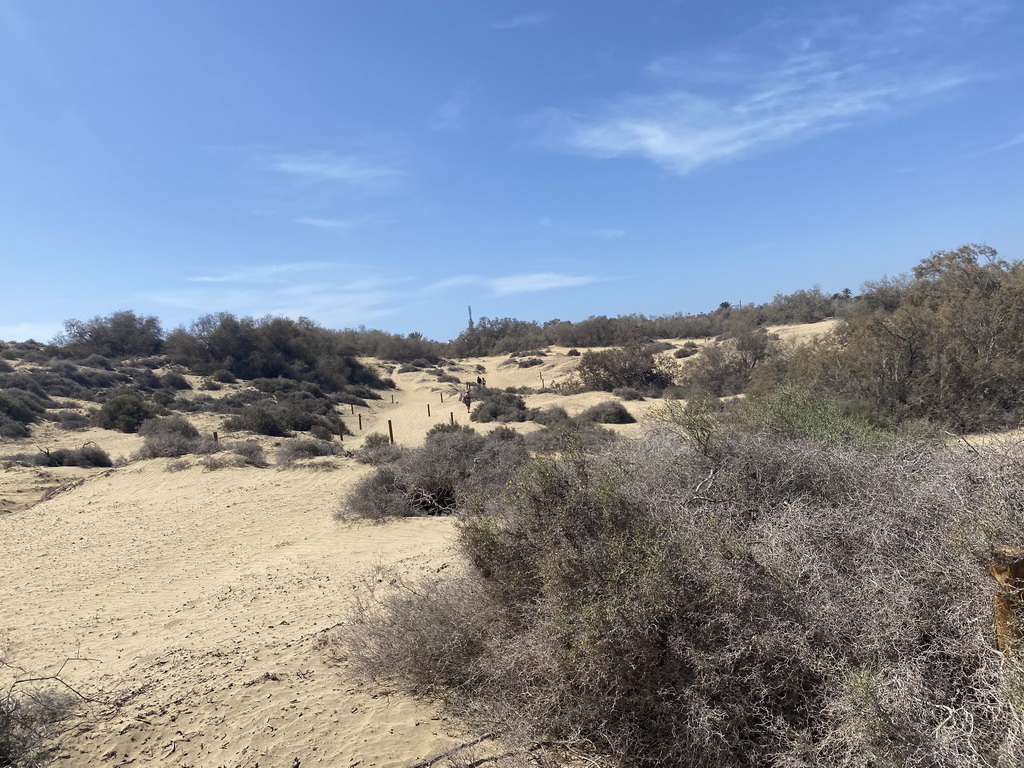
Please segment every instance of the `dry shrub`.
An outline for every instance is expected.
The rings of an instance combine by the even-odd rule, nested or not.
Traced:
[[[398,459],[402,452],[401,447],[392,444],[388,435],[381,433],[369,433],[364,439],[362,447],[356,453],[354,458],[361,463],[377,465],[390,463]]]
[[[237,455],[213,454],[203,455],[196,463],[206,471],[215,471],[227,467],[244,467],[247,463],[243,458]]]
[[[96,444],[90,442],[77,449],[67,449],[43,450],[35,456],[33,462],[36,466],[55,467],[73,466],[82,468],[111,467],[113,463],[108,454]]]
[[[580,413],[577,418],[582,421],[588,421],[605,424],[626,424],[633,423],[637,421],[619,401],[606,401],[595,405]]]
[[[638,390],[632,387],[619,387],[612,390],[612,394],[626,401],[640,401],[644,400],[643,394]]]
[[[984,568],[994,544],[1024,544],[1024,458],[1019,450],[981,455],[907,440],[861,448],[853,443],[727,432],[705,453],[662,434],[590,455],[581,450],[535,459],[505,498],[491,491],[483,508],[462,519],[459,545],[472,566],[469,576],[416,588],[361,614],[344,646],[360,668],[375,677],[396,679],[491,725],[528,730],[531,738],[578,745],[621,766],[1012,766],[1024,761],[1024,721],[1021,714],[1022,659],[994,651],[990,578]]]
[[[308,459],[325,456],[331,456],[337,454],[337,446],[329,441],[314,439],[303,439],[297,438],[285,442],[278,451],[276,458],[277,465],[281,467],[290,467],[300,460]]]
[[[239,456],[245,465],[263,468],[268,466],[262,446],[255,440],[250,440],[232,443],[224,446]]]
[[[339,515],[344,516],[346,509],[369,519],[381,519],[385,517],[448,514],[502,487],[526,458],[525,442],[516,434],[498,430],[484,437],[470,428],[461,426],[437,425],[428,433],[423,448],[403,451],[395,461],[380,467],[357,484]]]
[[[470,417],[472,421],[483,423],[498,422],[504,423],[513,422],[521,422],[529,420],[535,415],[537,409],[528,409],[522,397],[514,393],[488,389],[483,391],[482,400],[478,406],[474,409]]]
[[[212,454],[221,448],[212,438],[202,437],[196,428],[183,417],[175,415],[164,418],[151,419],[143,423],[138,432],[144,439],[143,446],[132,456],[136,459],[173,458],[189,454]]]

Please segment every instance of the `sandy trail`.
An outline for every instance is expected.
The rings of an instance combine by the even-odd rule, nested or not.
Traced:
[[[380,526],[332,520],[352,485],[370,469],[345,456],[333,458],[334,469],[225,468],[210,472],[197,465],[169,473],[166,459],[135,461],[107,470],[13,468],[0,474],[0,496],[11,501],[0,512],[0,626],[12,643],[12,659],[32,673],[53,672],[66,657],[87,658],[67,665],[62,676],[81,690],[120,703],[114,712],[93,706],[61,746],[60,764],[73,768],[98,765],[223,766],[409,766],[471,736],[457,723],[447,722],[431,705],[355,683],[345,667],[322,654],[317,639],[343,619],[345,599],[368,568],[382,561],[410,574],[430,573],[458,557],[450,550],[453,528],[450,519],[411,519]],[[355,450],[370,432],[387,432],[389,419],[399,445],[418,446],[431,426],[443,422],[470,423],[465,408],[457,399],[462,386],[421,371],[400,374],[387,367],[400,388],[363,407],[339,409],[355,435],[347,437],[343,447]],[[490,387],[533,387],[565,376],[576,360],[558,349],[539,366],[524,369],[502,357],[463,360],[454,375],[472,383],[482,374]],[[142,439],[97,429],[70,434],[43,423],[28,440],[5,442],[2,454],[33,450],[34,445],[75,448],[92,439],[114,457],[131,455]],[[530,407],[563,406],[571,415],[613,397],[605,392],[568,397],[546,393],[526,396]],[[204,433],[218,428],[222,420],[207,414],[189,416]],[[24,501],[68,481],[82,480],[33,506]],[[641,420],[653,401],[624,403]],[[259,437],[271,460],[279,441]],[[614,428],[627,434],[645,429],[643,423]],[[514,426],[528,432],[540,427],[531,423]]]

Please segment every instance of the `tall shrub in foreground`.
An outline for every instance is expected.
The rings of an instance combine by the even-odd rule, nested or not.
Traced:
[[[705,452],[660,435],[592,455],[578,450],[534,460],[509,494],[462,519],[459,545],[472,566],[468,575],[359,600],[343,645],[365,675],[398,679],[496,728],[529,734],[528,739],[573,745],[618,766],[900,765],[1010,766],[1024,761],[1024,727],[1019,692],[1024,670],[1020,656],[1003,657],[994,650],[990,578],[984,567],[994,544],[1023,544],[1021,453],[977,454],[900,440],[875,445],[726,430]],[[421,625],[444,617],[442,633]]]

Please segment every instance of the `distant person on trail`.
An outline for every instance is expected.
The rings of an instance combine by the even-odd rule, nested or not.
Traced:
[[[481,377],[479,375],[477,378],[477,382],[478,386],[483,386],[483,381]]]
[[[472,397],[471,392],[468,386],[461,399],[467,408],[467,413],[469,413],[471,408]]]

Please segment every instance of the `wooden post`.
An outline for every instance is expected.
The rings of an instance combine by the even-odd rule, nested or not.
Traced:
[[[362,413],[358,414],[358,422],[359,430],[362,431]]]
[[[450,412],[450,421],[453,426],[454,424],[454,412]]]
[[[340,442],[344,443],[344,423],[339,420],[339,436]]]
[[[429,403],[427,405],[427,409],[428,417],[431,417],[431,407]]]
[[[545,388],[545,384],[543,374],[539,372],[542,388],[542,389]]]
[[[213,433],[213,439],[215,443],[218,442],[219,438],[218,439],[218,434],[215,430]]]
[[[1000,545],[993,547],[992,558],[989,564],[989,571],[996,583],[998,589],[993,596],[993,611],[997,646],[1000,651],[1008,654],[1017,650],[1021,644],[1022,636],[1021,618],[1024,613],[1021,597],[1021,590],[1024,585],[1024,549]]]
[[[391,403],[394,404],[394,396],[392,393],[391,398]]]
[[[388,419],[388,424],[389,440],[391,445],[394,445],[394,437],[393,432],[392,421]]]
[[[442,390],[440,393],[440,401],[443,405],[444,401],[444,394]]]
[[[354,411],[354,404],[350,404],[350,413],[352,414],[356,413]]]

